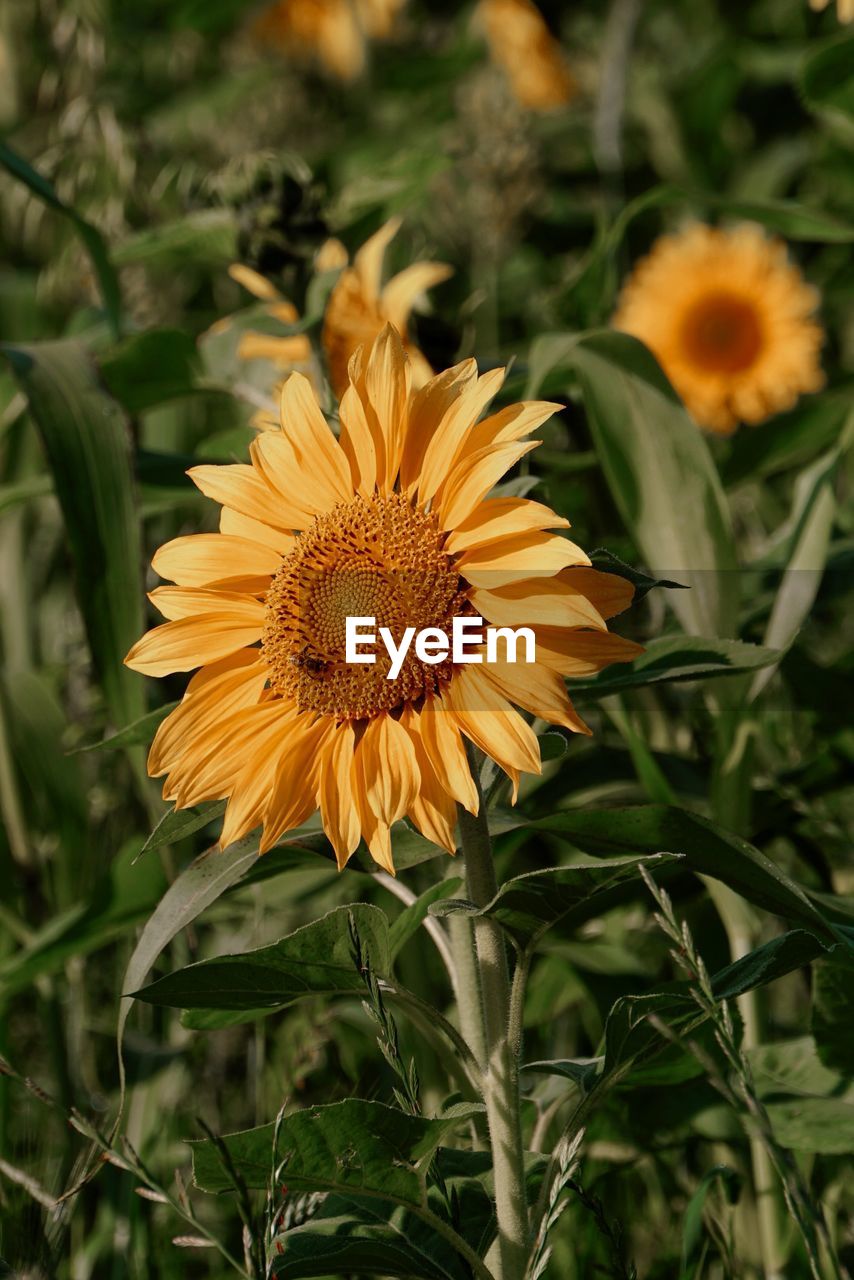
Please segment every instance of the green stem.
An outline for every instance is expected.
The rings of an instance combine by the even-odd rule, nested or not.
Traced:
[[[485,1054],[482,1060],[483,1088],[492,1153],[498,1235],[498,1280],[524,1280],[530,1247],[520,1109],[518,1059],[510,1038],[510,988],[505,941],[499,926],[486,916],[474,917],[475,954],[480,981],[482,1025]],[[479,907],[487,906],[497,892],[492,849],[485,807],[482,801],[477,817],[460,808],[459,821],[462,848],[465,861],[468,898]],[[472,769],[474,778],[478,778],[477,768]]]
[[[486,1057],[480,983],[475,954],[473,926],[469,917],[463,914],[456,914],[449,917],[448,922],[456,974],[454,986],[461,1033],[478,1063],[483,1062]]]

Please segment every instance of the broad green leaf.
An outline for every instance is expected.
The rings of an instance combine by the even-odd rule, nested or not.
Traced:
[[[147,1003],[185,1009],[255,1010],[283,1007],[309,995],[334,995],[364,991],[364,980],[354,965],[350,927],[354,923],[374,971],[380,976],[390,975],[388,921],[382,910],[367,903],[338,908],[271,945],[238,955],[223,955],[184,967],[130,994]]]
[[[163,815],[146,841],[141,852],[144,853],[173,844],[208,825],[224,814],[226,806],[226,800],[202,803],[185,809],[174,808]]]
[[[730,1204],[735,1204],[740,1194],[741,1176],[727,1165],[715,1165],[705,1173],[687,1205],[682,1222],[682,1246],[680,1280],[694,1280],[701,1274],[697,1268],[703,1233],[703,1214],[707,1200],[716,1183],[720,1184]]]
[[[128,424],[120,407],[99,386],[89,352],[75,340],[3,348],[25,393],[42,440],[64,518],[72,556],[76,588],[92,652],[115,723],[124,725],[139,718],[144,710],[144,682],[122,664],[124,656],[144,629],[141,543],[136,508]]]
[[[839,1155],[849,1157],[854,1147],[854,1100],[800,1097],[783,1101],[767,1101],[765,1105],[777,1142],[792,1150],[824,1155]]]
[[[461,1124],[459,1114],[433,1119],[411,1115],[380,1102],[349,1098],[337,1103],[307,1108],[285,1117],[279,1128],[277,1151],[273,1150],[275,1125],[271,1124],[222,1137],[234,1167],[250,1189],[266,1189],[273,1169],[281,1164],[281,1178],[293,1190],[339,1192],[419,1207],[425,1201],[424,1168],[444,1137]],[[195,1184],[202,1190],[215,1193],[230,1190],[232,1183],[211,1140],[192,1142]]]
[[[130,413],[135,414],[167,401],[192,394],[197,390],[198,354],[194,341],[185,331],[176,329],[160,329],[134,335],[99,361],[101,376],[108,390]]]
[[[654,871],[660,866],[675,860],[673,854],[662,853],[641,857],[583,860],[568,866],[526,873],[504,882],[491,902],[479,910],[469,903],[451,901],[437,904],[432,910],[432,914],[447,915],[459,910],[473,916],[488,916],[495,919],[523,946],[533,945],[546,930],[559,922],[571,927],[588,919],[597,912],[599,894],[625,880],[638,875],[640,866],[646,866]]]
[[[528,823],[531,829],[548,831],[564,838],[584,852],[605,855],[671,853],[681,854],[685,865],[693,871],[724,882],[750,902],[799,924],[831,943],[839,940],[836,931],[803,890],[778,866],[745,840],[717,826],[702,816],[674,806],[656,804],[648,806],[580,811],[566,811]]]
[[[667,598],[686,630],[695,635],[731,636],[735,628],[737,562],[725,496],[705,439],[688,415],[650,352],[634,338],[612,330],[581,335],[569,356],[577,372],[594,441],[607,482],[627,528],[653,573],[681,581],[692,590],[671,593]]]
[[[843,953],[820,961],[813,968],[813,999],[811,1019],[812,1030],[818,1054],[825,1067],[845,1074],[850,1077],[854,1075],[854,1037],[851,1032],[854,1025],[854,962],[850,956]]]
[[[849,124],[854,120],[854,78],[850,72],[854,62],[854,38],[848,33],[821,46],[808,55],[802,67],[800,85],[805,101],[814,110],[827,113]]]
[[[445,1252],[444,1242],[424,1228],[425,1238],[416,1241],[413,1220],[397,1209],[402,1221],[373,1212],[370,1205],[357,1206],[334,1197],[332,1209],[325,1203],[321,1212],[305,1224],[289,1231],[273,1244],[270,1275],[278,1280],[302,1280],[309,1277],[323,1277],[354,1272],[368,1276],[418,1277],[424,1280],[465,1280],[466,1274],[454,1253],[440,1263],[436,1255]]]
[[[133,745],[150,743],[154,733],[162,722],[177,706],[178,702],[170,702],[142,716],[133,723],[97,742],[76,748],[74,754],[102,751],[109,751]]]
[[[121,326],[121,299],[119,281],[105,243],[98,230],[87,221],[71,206],[61,200],[51,183],[29,165],[21,156],[5,143],[0,143],[0,163],[11,175],[24,184],[44,203],[69,219],[86,248],[98,281],[105,307],[114,335],[118,336]]]
[[[598,698],[629,689],[656,683],[707,679],[753,671],[777,662],[781,656],[777,649],[750,644],[741,641],[683,635],[661,637],[648,642],[643,653],[630,664],[613,665],[594,677],[570,680],[569,690],[573,697]]]

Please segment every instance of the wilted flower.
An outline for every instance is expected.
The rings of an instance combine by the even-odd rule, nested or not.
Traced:
[[[550,32],[537,6],[530,0],[479,0],[475,17],[484,30],[492,59],[506,74],[514,96],[521,106],[534,111],[547,111],[563,106],[575,96],[577,87],[560,46]]]
[[[322,342],[326,353],[332,387],[338,397],[342,396],[348,385],[348,366],[350,358],[359,346],[371,343],[387,323],[393,325],[400,335],[411,363],[413,384],[417,389],[432,376],[433,371],[423,354],[408,338],[409,315],[418,296],[450,276],[453,268],[441,263],[416,262],[405,268],[382,286],[384,254],[388,245],[399,229],[401,222],[396,218],[390,220],[371,237],[355,255],[352,265],[344,270],[332,290],[327,305],[322,333]]]
[[[363,836],[376,860],[393,871],[390,826],[405,815],[429,838],[453,853],[457,801],[474,813],[479,803],[463,744],[468,737],[517,782],[522,771],[540,772],[536,734],[511,703],[570,730],[588,732],[567,697],[563,675],[584,675],[635,656],[637,646],[607,632],[605,619],[627,607],[633,588],[621,578],[593,570],[582,550],[554,530],[568,523],[538,502],[510,496],[486,497],[502,475],[537,443],[526,439],[558,406],[541,402],[512,405],[477,421],[503,382],[503,369],[479,375],[472,359],[440,374],[414,393],[411,365],[396,331],[388,325],[371,347],[356,352],[340,407],[341,440],[332,435],[306,379],[294,373],[282,389],[281,429],[261,433],[250,447],[250,465],[198,466],[189,473],[202,492],[223,505],[219,533],[176,538],[161,548],[152,561],[157,572],[177,585],[157,588],[150,598],[168,621],[142,637],[127,657],[128,666],[155,677],[199,667],[180,705],[157,731],[148,762],[151,775],[167,774],[163,794],[180,808],[227,796],[223,847],[262,824],[262,852],[320,808],[323,826],[343,867]],[[400,642],[404,627],[451,629],[453,619],[467,614],[506,627],[530,626],[536,633],[536,662],[456,665],[449,655],[428,664],[410,649],[395,679],[385,655],[369,666],[346,662],[346,618],[371,616]]]
[[[819,357],[824,332],[813,316],[820,297],[788,259],[784,243],[768,237],[758,225],[745,223],[727,231],[695,223],[680,233],[659,238],[648,256],[639,262],[623,288],[612,326],[638,337],[652,350],[697,423],[717,433],[729,434],[740,421],[755,424],[793,405],[800,394],[817,390],[824,383]]]

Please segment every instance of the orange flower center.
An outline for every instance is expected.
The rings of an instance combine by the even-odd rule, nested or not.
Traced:
[[[740,372],[753,364],[762,347],[762,332],[755,308],[741,297],[725,291],[706,295],[689,309],[683,320],[681,334],[684,349],[689,359],[697,366],[709,372],[730,374]]]
[[[450,658],[434,666],[421,662],[411,645],[395,680],[387,679],[391,661],[385,645],[379,641],[379,627],[387,627],[397,647],[407,627],[435,627],[450,632],[454,616],[468,611],[465,588],[448,555],[442,550],[444,538],[435,516],[412,506],[404,495],[392,494],[338,504],[299,536],[295,549],[283,562],[268,590],[262,648],[269,670],[270,689],[295,701],[300,709],[351,719],[367,718],[434,691],[453,674]],[[374,617],[377,644],[359,649],[362,654],[376,656],[373,665],[346,662],[346,621],[348,617]]]

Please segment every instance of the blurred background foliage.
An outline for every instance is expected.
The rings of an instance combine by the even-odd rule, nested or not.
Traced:
[[[474,353],[482,366],[513,360],[507,395],[531,386],[566,403],[532,462],[542,497],[571,519],[576,540],[668,577],[686,564],[660,537],[657,510],[631,520],[620,459],[654,472],[674,439],[653,414],[622,456],[619,399],[598,429],[582,403],[583,379],[542,335],[607,326],[623,276],[658,235],[687,219],[754,219],[782,236],[822,298],[827,388],[774,421],[690,453],[690,464],[721,478],[738,566],[713,556],[697,565],[735,605],[714,633],[786,650],[745,719],[742,677],[578,694],[594,738],[552,745],[554,758],[522,794],[522,814],[674,799],[739,831],[810,891],[839,925],[854,924],[854,870],[851,859],[854,674],[854,526],[846,429],[854,335],[852,40],[830,9],[814,14],[803,0],[618,0],[541,6],[573,78],[569,102],[545,113],[521,105],[469,8],[412,2],[397,14],[389,36],[366,41],[365,68],[349,81],[281,49],[245,0],[31,0],[0,11],[0,247],[0,335],[9,358],[0,373],[0,1054],[59,1104],[0,1074],[0,1254],[12,1274],[36,1277],[222,1276],[225,1263],[213,1249],[172,1243],[185,1229],[168,1205],[135,1194],[135,1178],[106,1166],[59,1210],[48,1206],[81,1175],[90,1146],[63,1117],[74,1107],[107,1130],[117,1102],[115,1016],[136,934],[176,874],[216,836],[211,814],[171,827],[138,859],[165,807],[144,774],[144,746],[163,702],[181,696],[180,678],[148,688],[120,664],[142,627],[147,558],[168,537],[213,526],[214,513],[183,475],[192,461],[242,459],[278,374],[269,361],[237,358],[244,329],[286,334],[227,272],[236,261],[258,269],[295,305],[322,371],[318,331],[332,278],[316,261],[331,236],[352,253],[392,215],[404,221],[386,256],[390,272],[422,258],[451,263],[455,274],[421,303],[412,330],[434,368]],[[648,1278],[758,1275],[744,1130],[686,1051],[672,1048],[614,1088],[588,1122],[583,1184],[604,1210],[574,1200],[557,1229],[549,1277],[621,1276],[620,1248]],[[188,1177],[186,1138],[263,1123],[282,1105],[389,1095],[393,1084],[359,1003],[311,1001],[248,1026],[193,1032],[170,1009],[141,1005],[129,1021],[127,1134],[157,1184]],[[761,1044],[749,1048],[757,1088],[829,1222],[840,1256],[854,1267],[852,971],[836,959],[799,968],[761,993]],[[556,929],[534,964],[527,1015],[525,1058],[593,1058],[612,1002],[678,976],[643,889],[577,931]],[[342,902],[377,901],[393,916],[401,906],[367,866],[340,875],[312,850],[294,850],[263,879],[236,886],[168,944],[163,967],[267,942]],[[729,962],[731,941],[703,884],[686,872],[669,886],[711,972]],[[499,839],[500,871],[519,873],[565,857],[560,836],[522,826]],[[678,632],[671,592],[651,591],[619,628],[639,640]],[[543,1138],[566,1098],[567,1080],[526,1078],[528,1124]],[[398,959],[407,986],[435,1000],[446,978],[417,935]],[[437,1104],[446,1091],[442,1058],[401,1021],[404,1056],[417,1056],[423,1096]],[[205,1226],[239,1256],[242,1230],[231,1200],[190,1194]],[[416,895],[455,868],[421,851],[401,878]],[[780,1275],[809,1275],[791,1224],[779,1217]],[[777,918],[751,910],[746,928],[755,944],[779,935]],[[739,798],[727,789],[726,755],[738,748]],[[667,522],[678,530],[708,517],[696,507]],[[108,740],[147,712],[148,727]],[[602,1227],[602,1214],[623,1233],[619,1248]]]

